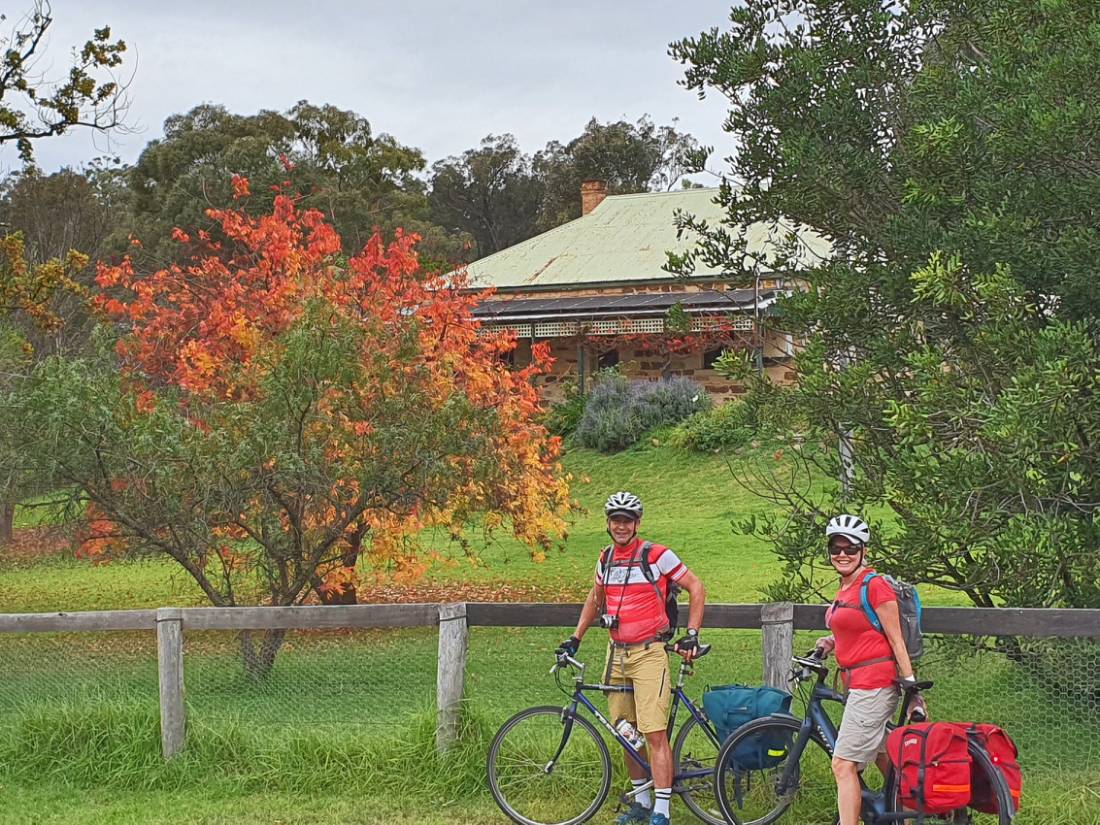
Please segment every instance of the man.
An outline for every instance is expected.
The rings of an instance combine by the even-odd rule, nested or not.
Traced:
[[[694,660],[699,648],[698,635],[703,616],[706,589],[669,548],[640,539],[638,532],[644,509],[639,498],[628,492],[617,492],[608,498],[604,508],[612,544],[602,552],[596,566],[595,582],[587,598],[574,633],[558,650],[574,656],[586,631],[602,615],[611,626],[606,677],[609,684],[633,684],[634,692],[609,694],[609,709],[612,720],[625,719],[644,735],[653,777],[654,797],[652,811],[648,789],[636,794],[630,809],[618,818],[619,825],[668,825],[673,771],[672,757],[666,729],[671,697],[671,679],[665,644],[675,629],[670,627],[665,604],[670,585],[674,583],[690,593],[690,609],[686,635],[675,644],[678,654],[688,661]],[[643,770],[626,754],[626,766],[635,790],[649,783]]]

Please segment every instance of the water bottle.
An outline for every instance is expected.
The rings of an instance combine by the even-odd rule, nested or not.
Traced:
[[[629,721],[624,718],[620,718],[615,724],[615,728],[618,733],[631,744],[635,750],[640,750],[645,744],[645,738]]]

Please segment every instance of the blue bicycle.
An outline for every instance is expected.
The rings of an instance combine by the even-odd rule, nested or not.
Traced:
[[[563,653],[551,671],[562,691],[571,697],[568,706],[537,706],[521,711],[504,723],[493,740],[488,753],[488,777],[491,794],[502,811],[518,825],[579,825],[593,816],[605,802],[611,787],[613,771],[609,748],[593,723],[579,712],[584,708],[627,752],[630,758],[649,772],[650,766],[642,752],[626,739],[586,696],[586,692],[632,692],[633,687],[585,682],[585,664]],[[696,816],[709,825],[723,825],[725,821],[714,798],[714,764],[721,742],[705,714],[684,692],[684,680],[693,670],[691,664],[681,660],[678,680],[673,690],[668,730],[673,732],[680,704],[688,713],[671,746],[674,766],[673,790]],[[623,796],[627,804],[638,793],[652,786],[652,782]],[[562,683],[564,672],[573,676],[571,689]],[[698,656],[707,655],[711,646],[703,645]]]
[[[787,714],[775,714],[752,720],[738,728],[725,741],[715,763],[716,794],[721,811],[731,825],[770,825],[786,814],[798,825],[833,825],[837,821],[835,781],[830,767],[838,730],[822,703],[844,701],[844,697],[824,684],[829,671],[818,650],[804,656],[793,657],[790,681],[799,687],[807,709],[803,719]],[[894,825],[907,822],[916,825],[1010,825],[1015,811],[1008,787],[986,751],[973,739],[967,743],[974,770],[982,772],[997,802],[997,813],[982,813],[965,807],[945,814],[920,814],[900,806],[891,770],[881,790],[870,789],[861,777],[863,822],[867,825]],[[931,688],[932,682],[922,682],[904,690],[898,724],[903,724],[916,691]]]

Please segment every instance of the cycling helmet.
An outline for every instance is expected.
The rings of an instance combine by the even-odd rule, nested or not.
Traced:
[[[834,517],[827,523],[826,536],[830,538],[837,535],[847,537],[853,544],[866,545],[870,539],[870,529],[866,522],[856,515],[843,514]]]
[[[641,500],[634,494],[624,491],[620,491],[609,496],[604,507],[605,515],[609,517],[617,514],[626,515],[635,519],[641,519],[643,512],[643,506]]]

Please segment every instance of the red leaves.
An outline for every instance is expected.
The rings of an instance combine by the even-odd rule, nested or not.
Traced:
[[[515,372],[500,362],[499,354],[514,347],[514,336],[481,334],[471,310],[485,296],[468,292],[464,273],[445,276],[422,272],[415,248],[419,236],[399,230],[388,244],[376,233],[360,253],[343,262],[340,238],[318,210],[299,210],[297,200],[281,190],[273,199],[271,214],[253,217],[234,209],[207,212],[220,226],[221,244],[202,231],[195,238],[177,229],[172,237],[196,251],[189,262],[139,277],[127,261],[98,269],[97,282],[108,292],[97,299],[99,309],[129,330],[117,345],[131,384],[137,415],[148,415],[158,406],[160,387],[171,386],[198,434],[222,435],[231,426],[233,442],[252,436],[247,404],[263,404],[272,384],[267,380],[302,330],[325,341],[352,339],[347,370],[327,373],[310,398],[308,419],[288,421],[278,432],[300,432],[301,454],[322,457],[309,471],[330,489],[298,511],[283,510],[275,521],[304,548],[337,525],[343,541],[355,546],[368,534],[372,558],[398,575],[412,579],[428,565],[415,551],[416,538],[425,526],[438,526],[458,537],[473,513],[494,513],[540,556],[553,537],[561,535],[571,502],[557,462],[561,443],[536,422],[542,403],[529,378],[551,367],[549,345],[535,344],[531,366]],[[441,441],[439,428],[453,436],[444,455],[448,471],[423,477],[424,489],[404,491],[393,501],[358,486],[364,469],[403,457],[381,452],[376,433],[395,429],[423,427],[425,438]],[[271,497],[252,492],[247,507],[210,525],[216,535],[232,535],[242,522],[271,524]],[[274,460],[238,470],[243,483],[257,473],[274,486],[293,487],[300,477]],[[355,588],[354,568],[326,561],[316,572],[326,593]],[[394,397],[415,399],[398,422],[379,417],[390,414]],[[211,558],[237,571],[241,567],[228,545]],[[456,401],[479,412],[456,424],[450,417]],[[248,180],[234,176],[236,197],[248,196]],[[406,457],[416,467],[422,458]],[[263,433],[275,443],[279,434]]]
[[[731,321],[725,318],[705,318],[706,329],[697,332],[631,333],[624,333],[613,336],[587,336],[586,343],[598,351],[605,351],[622,348],[633,348],[655,356],[677,355],[681,356],[726,346],[735,346],[738,342],[738,335]]]
[[[250,196],[249,185],[248,179],[236,174],[232,175],[232,185],[234,192],[234,200]]]

